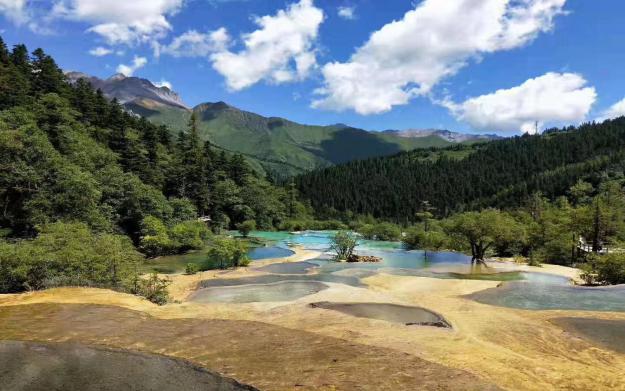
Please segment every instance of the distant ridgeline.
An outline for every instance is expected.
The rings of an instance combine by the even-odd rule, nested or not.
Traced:
[[[73,83],[80,79],[85,79],[111,99],[115,98],[127,109],[148,119],[153,123],[167,126],[175,137],[180,130],[186,129],[191,113],[196,113],[200,138],[204,141],[210,141],[213,146],[219,149],[242,154],[257,171],[281,179],[312,170],[359,159],[391,155],[416,148],[443,147],[457,144],[496,139],[496,135],[471,135],[435,129],[371,132],[341,124],[326,126],[303,125],[283,118],[263,116],[238,109],[223,102],[201,104],[190,109],[176,93],[165,87],[156,87],[149,80],[119,75],[103,80],[78,72],[68,72],[67,77]]]
[[[625,158],[625,116],[599,124],[584,124],[577,128],[552,129],[541,135],[527,135],[469,146],[457,146],[436,150],[419,150],[390,156],[353,162],[304,174],[296,178],[296,184],[303,197],[310,199],[313,208],[323,214],[331,214],[335,211],[367,214],[400,222],[413,220],[423,201],[429,201],[440,217],[459,211],[488,207],[509,208],[521,205],[532,193],[539,191],[551,198],[562,195],[581,178],[595,185],[610,176],[622,175]]]

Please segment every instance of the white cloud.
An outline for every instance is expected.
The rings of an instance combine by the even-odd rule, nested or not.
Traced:
[[[625,116],[625,98],[620,101],[614,104],[609,108],[601,113],[600,117],[596,120],[603,121],[609,119],[617,118],[618,117]]]
[[[4,15],[8,19],[17,25],[21,25],[27,22],[29,18],[26,11],[26,0],[0,0],[0,14]]]
[[[230,38],[225,28],[221,28],[209,33],[201,33],[194,30],[190,30],[183,34],[173,39],[169,45],[159,46],[155,46],[155,51],[156,55],[167,54],[177,57],[207,57],[214,52],[226,50],[230,42]]]
[[[292,4],[285,10],[280,10],[276,15],[259,17],[254,20],[260,29],[242,36],[245,48],[237,53],[224,49],[211,55],[214,69],[224,76],[228,87],[232,90],[240,90],[251,86],[259,81],[264,80],[275,83],[282,83],[304,79],[316,65],[316,57],[314,44],[318,34],[318,29],[324,18],[323,10],[315,7],[312,0],[300,0],[301,2]]]
[[[166,17],[175,14],[183,6],[183,0],[111,0],[107,1],[95,0],[56,0],[52,12],[53,16],[90,23],[91,27],[87,30],[102,36],[110,44],[133,44],[139,42],[145,42],[161,38],[172,28]]]
[[[584,121],[597,97],[595,87],[587,87],[587,81],[580,75],[572,73],[548,73],[539,77],[527,80],[519,86],[508,89],[502,89],[487,95],[471,98],[459,104],[447,100],[441,103],[448,108],[457,119],[469,123],[475,130],[486,131],[495,131],[535,133],[537,121],[539,129],[548,124],[573,123]]]
[[[141,57],[135,56],[132,62],[133,63],[129,65],[121,64],[117,67],[117,72],[129,77],[133,75],[135,71],[143,67],[147,64],[147,60],[145,57]]]
[[[2,15],[10,22],[19,27],[24,26],[35,33],[45,35],[51,35],[55,32],[47,25],[50,19],[48,10],[43,7],[36,7],[32,6],[38,1],[34,0],[0,0],[0,15]]]
[[[99,57],[106,56],[113,53],[113,50],[103,47],[97,47],[90,50],[89,49],[89,54],[93,56]]]
[[[484,54],[519,47],[534,39],[539,33],[549,31],[553,26],[553,18],[561,13],[566,0],[425,0],[404,15],[402,19],[387,24],[372,34],[367,42],[355,52],[347,62],[334,62],[326,64],[322,69],[325,85],[316,91],[321,97],[313,103],[313,107],[336,110],[352,109],[361,114],[372,114],[390,111],[393,106],[405,104],[413,97],[428,94],[434,86],[466,65],[469,60]]]
[[[355,11],[355,7],[353,6],[350,7],[346,6],[342,6],[337,8],[337,14],[342,18],[348,20],[353,20],[356,18]]]
[[[169,89],[169,90],[173,90],[172,84],[170,82],[163,79],[162,78],[160,82],[155,82],[154,84],[155,86],[160,88],[165,87]]]

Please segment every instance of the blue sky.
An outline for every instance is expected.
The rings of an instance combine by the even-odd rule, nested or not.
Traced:
[[[301,123],[318,124],[344,123],[371,130],[419,128],[443,128],[468,132],[512,134],[546,127],[625,115],[625,23],[625,3],[621,0],[386,0],[129,0],[0,0],[0,29],[7,44],[26,43],[30,49],[43,46],[67,70],[77,70],[105,78],[120,70],[157,82],[166,81],[190,104],[223,100],[235,106],[268,116],[282,116]]]

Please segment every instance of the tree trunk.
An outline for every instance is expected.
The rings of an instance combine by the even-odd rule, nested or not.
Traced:
[[[600,227],[601,223],[600,212],[600,208],[598,204],[597,203],[595,210],[593,225],[592,252],[597,253],[599,250],[600,242],[599,244],[600,236]]]

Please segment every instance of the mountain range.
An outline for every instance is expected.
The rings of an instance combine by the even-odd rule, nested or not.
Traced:
[[[300,124],[280,117],[266,117],[231,106],[224,102],[202,103],[192,108],[185,104],[179,95],[167,87],[157,87],[150,80],[117,74],[107,79],[101,79],[79,72],[66,72],[69,82],[85,79],[111,99],[115,98],[128,110],[145,117],[154,123],[168,126],[174,134],[186,130],[193,111],[198,118],[201,137],[218,148],[245,155],[255,169],[276,177],[285,177],[320,168],[371,157],[386,156],[418,148],[445,147],[455,144],[487,141],[499,138],[495,135],[474,135],[435,129],[419,130],[392,130],[374,132],[339,124],[324,126]]]

